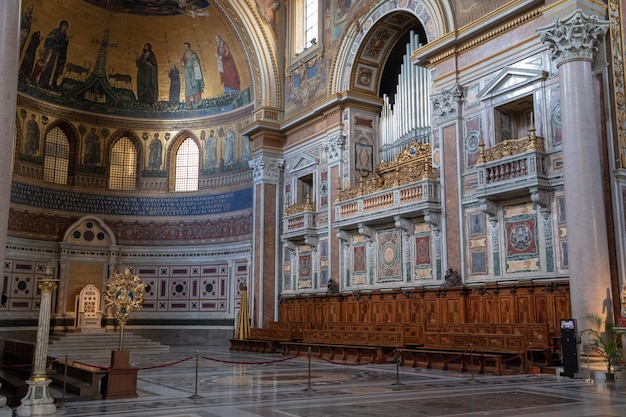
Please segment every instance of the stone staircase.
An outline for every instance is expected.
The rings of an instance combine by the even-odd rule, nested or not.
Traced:
[[[68,360],[81,362],[99,366],[110,366],[111,351],[119,349],[120,334],[116,332],[90,333],[77,332],[75,333],[53,333],[49,338],[48,356],[53,357],[60,361],[64,360],[68,354]],[[124,335],[123,348],[130,351],[131,364],[136,361],[153,358],[169,352],[169,347],[126,331]]]

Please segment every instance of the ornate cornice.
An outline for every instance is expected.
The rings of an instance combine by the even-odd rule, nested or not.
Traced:
[[[594,15],[590,16],[577,9],[576,11],[562,21],[557,19],[552,25],[546,26],[537,30],[542,42],[548,42],[552,53],[552,60],[556,62],[557,67],[569,61],[576,60],[580,60],[593,61],[594,56],[598,49],[598,45],[606,33],[609,27],[609,21],[600,20]]]
[[[278,184],[279,183],[284,166],[284,160],[260,155],[248,161],[248,163],[253,172],[253,182],[256,183],[262,182]]]

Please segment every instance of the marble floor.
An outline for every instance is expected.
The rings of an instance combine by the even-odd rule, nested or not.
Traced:
[[[492,376],[404,367],[393,364],[377,365],[350,365],[313,358],[309,361],[306,357],[289,358],[276,354],[260,354],[245,352],[232,352],[225,348],[188,349],[172,347],[170,352],[157,359],[131,361],[139,368],[147,368],[187,359],[174,365],[139,370],[137,399],[83,401],[73,396],[63,397],[61,392],[53,391],[57,406],[57,416],[78,417],[100,416],[151,417],[332,417],[479,416],[517,416],[626,417],[626,380],[611,382],[564,378],[551,375]],[[196,361],[198,365],[196,386]]]

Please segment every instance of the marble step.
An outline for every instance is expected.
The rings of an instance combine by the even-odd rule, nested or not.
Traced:
[[[48,356],[63,360],[67,354],[70,360],[81,361],[97,360],[98,364],[110,360],[111,351],[119,349],[119,333],[76,333],[52,334],[49,338]],[[123,349],[131,351],[131,359],[137,359],[143,357],[148,357],[169,352],[169,346],[126,332],[124,335]]]

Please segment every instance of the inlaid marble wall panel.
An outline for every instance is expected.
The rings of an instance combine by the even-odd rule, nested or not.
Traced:
[[[206,265],[146,266],[140,265],[132,267],[147,286],[143,311],[169,312],[173,311],[186,312],[200,311],[215,312],[227,312],[231,301],[237,305],[240,295],[237,286],[237,280],[233,286],[235,290],[235,297],[230,297],[229,267],[227,263]]]
[[[376,279],[378,283],[393,282],[397,282],[402,280],[402,240],[400,231],[396,230],[382,230],[377,232],[377,250],[373,251],[377,254],[376,260],[377,270]]]
[[[37,286],[37,279],[45,278],[46,264],[37,262],[6,259],[4,265],[4,269],[1,292],[4,301],[0,306],[0,310],[11,311],[38,311],[40,304],[40,291]]]

